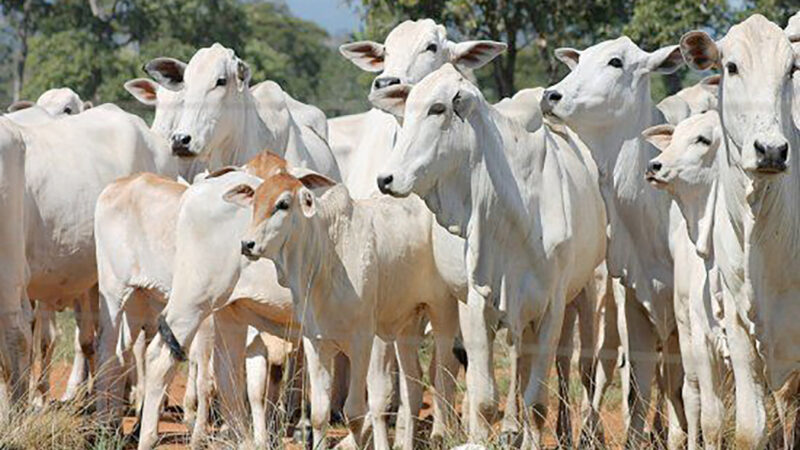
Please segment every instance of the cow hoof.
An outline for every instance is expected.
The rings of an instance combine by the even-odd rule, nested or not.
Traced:
[[[503,431],[499,436],[499,444],[500,448],[519,448],[521,443],[521,433],[513,431]]]
[[[340,411],[333,411],[332,413],[331,411],[330,421],[331,425],[344,425],[345,421],[343,413]]]
[[[310,450],[313,446],[313,431],[310,425],[307,421],[300,421],[294,429],[292,436],[293,442],[300,444],[305,443],[305,447]]]

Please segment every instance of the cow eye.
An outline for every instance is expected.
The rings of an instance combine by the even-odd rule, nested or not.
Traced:
[[[695,141],[696,144],[701,144],[707,146],[711,145],[711,140],[706,137],[701,135],[702,136],[698,136]]]
[[[71,108],[69,107],[65,107],[63,111],[65,114],[70,115],[72,112]]]
[[[227,79],[223,77],[219,77],[216,82],[216,86],[225,86],[227,83]]]
[[[443,114],[446,110],[446,106],[444,104],[440,103],[434,103],[429,109],[428,114],[429,116],[434,115],[439,115]]]
[[[610,59],[607,65],[617,68],[622,68],[623,64],[621,59],[617,57],[613,57],[615,58]]]
[[[438,48],[437,44],[433,43],[431,43],[426,47],[426,51],[434,53],[438,50]]]
[[[275,208],[277,210],[288,210],[290,205],[289,206],[289,201],[285,199],[282,199],[276,203]]]
[[[726,64],[726,68],[729,75],[733,75],[738,74],[738,67],[735,63],[731,62],[730,62]]]

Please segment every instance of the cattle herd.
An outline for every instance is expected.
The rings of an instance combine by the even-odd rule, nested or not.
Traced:
[[[48,91],[35,102],[16,103],[0,121],[0,416],[23,404],[43,405],[48,394],[47,373],[31,376],[31,366],[48,367],[55,311],[73,306],[78,326],[72,371],[62,400],[75,400],[91,380],[93,414],[111,429],[119,426],[128,401],[138,410],[138,447],[147,450],[158,443],[157,425],[167,389],[181,361],[188,360],[189,378],[183,411],[196,447],[207,441],[210,431],[250,436],[259,448],[284,445],[277,410],[310,429],[309,445],[325,449],[331,414],[342,418],[350,432],[339,447],[414,448],[425,442],[454,443],[446,437],[461,424],[470,443],[540,448],[550,395],[548,379],[554,365],[559,379],[557,433],[563,446],[603,446],[601,407],[616,368],[621,372],[627,448],[645,447],[652,393],[658,391],[667,414],[666,444],[670,449],[795,447],[800,382],[800,271],[800,154],[800,12],[783,28],[755,14],[714,42],[704,31],[688,31],[678,43],[647,53],[625,36],[583,49],[561,48],[555,54],[571,71],[553,87],[527,89],[494,105],[487,102],[471,75],[506,49],[499,41],[449,41],[444,27],[428,20],[402,22],[380,43],[364,41],[342,45],[341,54],[364,70],[378,73],[369,92],[370,112],[327,120],[321,110],[293,99],[273,81],[251,86],[249,65],[219,43],[200,50],[186,63],[163,56],[143,66],[150,77],[127,81],[126,90],[156,111],[152,127],[111,103],[92,107],[67,88]],[[655,105],[651,98],[651,75],[674,73],[685,64],[698,71],[719,71]],[[433,425],[423,438],[417,422],[423,395],[420,342],[429,330],[433,343],[431,370]],[[573,338],[577,335],[582,399],[579,440],[573,444],[568,385]],[[510,365],[508,396],[500,402],[495,373],[494,339],[505,329]],[[466,395],[456,408],[456,382],[461,365],[466,366]],[[215,397],[225,426],[212,428],[209,410]],[[389,431],[393,390],[400,393],[393,433]],[[735,432],[724,430],[727,410],[735,417]]]

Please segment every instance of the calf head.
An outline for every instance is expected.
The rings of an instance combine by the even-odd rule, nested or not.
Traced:
[[[235,55],[234,51],[216,43],[213,46],[199,50],[186,65],[172,58],[157,58],[146,65],[145,69],[161,86],[177,92],[181,91],[182,99],[171,135],[173,154],[182,157],[198,157],[208,159],[212,150],[224,146],[235,128],[244,122],[246,103],[244,96],[249,95],[250,67]]]
[[[481,150],[473,123],[481,120],[481,115],[476,110],[486,108],[485,100],[476,86],[469,81],[454,67],[448,64],[429,75],[413,88],[398,86],[385,89],[376,98],[376,106],[399,115],[398,109],[405,108],[403,126],[398,135],[392,154],[377,180],[380,192],[398,197],[404,197],[413,192],[422,196],[443,224],[449,226],[462,226],[465,217],[464,210],[469,207],[469,199],[465,197],[470,191],[468,184],[470,165],[479,156],[474,153]],[[452,217],[442,218],[441,202],[447,202],[447,209]]]
[[[569,126],[579,129],[584,126],[609,127],[638,113],[636,109],[650,101],[649,77],[653,73],[673,73],[683,64],[678,46],[667,46],[650,53],[641,49],[626,36],[600,43],[581,51],[569,48],[556,49],[555,56],[570,68],[570,73],[557,84],[545,90],[541,103],[542,112],[552,118],[566,122]]]
[[[724,140],[718,113],[714,110],[690,117],[676,126],[670,125],[662,125],[651,127],[642,133],[643,137],[655,147],[661,151],[660,155],[650,161],[645,176],[653,187],[668,191],[676,200],[685,218],[690,235],[701,257],[708,255],[711,242],[711,229],[715,204],[718,168],[717,163],[717,154]]]
[[[445,26],[436,24],[431,18],[417,21],[405,21],[395,27],[388,35],[384,44],[371,41],[362,41],[345,44],[340,47],[340,52],[360,68],[370,72],[382,72],[374,80],[371,88],[372,92],[398,84],[414,84],[422,80],[425,76],[447,63],[452,63],[463,69],[473,69],[483,66],[505,50],[507,44],[491,41],[471,41],[456,43],[447,39]]]
[[[43,108],[52,115],[56,117],[77,114],[92,107],[92,103],[88,101],[85,102],[80,99],[79,95],[69,88],[60,88],[56,89],[51,89],[41,94],[36,103],[39,106]]]
[[[275,259],[279,257],[279,252],[292,237],[302,236],[306,233],[308,221],[316,215],[316,198],[312,190],[318,187],[333,185],[334,182],[319,174],[309,173],[299,178],[293,176],[281,170],[265,180],[255,190],[245,184],[235,186],[223,196],[226,201],[245,207],[252,207],[252,218],[250,226],[241,243],[241,253],[250,260],[262,258]]]
[[[791,141],[795,131],[792,118],[791,103],[793,93],[792,80],[798,67],[798,60],[786,35],[779,27],[760,15],[755,15],[732,27],[724,38],[715,42],[703,31],[693,31],[685,34],[681,40],[681,51],[688,64],[698,70],[721,69],[720,102],[721,119],[728,142],[728,153],[733,163],[739,164],[750,177],[767,177],[785,172],[791,163],[792,155]]]

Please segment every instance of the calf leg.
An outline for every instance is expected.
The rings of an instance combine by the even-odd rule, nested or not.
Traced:
[[[237,436],[246,436],[249,429],[244,396],[240,388],[245,385],[244,370],[247,330],[247,325],[240,323],[233,314],[231,306],[215,311],[214,318],[215,331],[214,336],[214,354],[213,361],[215,378],[220,401],[222,416]]]
[[[676,331],[669,338],[662,352],[663,370],[662,383],[660,387],[666,398],[668,411],[669,423],[667,446],[671,450],[681,449],[686,445],[687,435],[687,423],[683,403],[682,390],[684,374],[681,362],[681,355]]]
[[[374,336],[368,338],[360,336],[350,343],[349,353],[350,359],[350,379],[347,399],[344,409],[347,427],[350,431],[350,436],[353,437],[357,448],[362,448],[366,440],[362,432],[364,428],[365,416],[367,412],[366,384],[369,367],[371,348]]]
[[[394,358],[393,343],[387,342],[376,336],[373,341],[367,378],[369,407],[372,423],[374,447],[379,450],[389,448],[389,440],[386,419],[386,414],[392,395],[392,379],[391,372],[392,362]],[[401,437],[397,435],[396,440],[400,442]],[[404,339],[401,334],[398,339]]]
[[[7,422],[13,405],[20,405],[27,400],[28,392],[28,377],[30,373],[30,359],[32,340],[32,335],[30,319],[30,314],[26,315],[24,311],[0,311],[0,421]],[[28,302],[27,298],[23,298],[21,303],[25,309],[24,303]],[[21,298],[19,295],[9,298]]]
[[[190,444],[192,448],[201,448],[205,438],[208,426],[213,382],[212,378],[211,357],[214,341],[214,323],[213,315],[205,319],[200,326],[190,348],[190,366],[195,368],[194,379],[189,378],[187,385],[193,385],[194,401],[188,397],[191,392],[188,388],[184,398],[184,423],[191,424],[192,432]],[[191,408],[187,413],[187,403]]]
[[[74,304],[75,318],[77,325],[74,344],[75,354],[71,371],[67,386],[61,400],[68,401],[76,397],[82,385],[88,380],[95,357],[95,350],[94,346],[96,322],[99,305],[99,294],[96,286],[78,298]]]
[[[259,448],[265,448],[267,445],[267,436],[265,407],[267,376],[268,371],[267,350],[260,336],[256,335],[255,339],[247,347],[246,365],[247,393],[252,415],[254,443]]]
[[[433,398],[434,420],[431,436],[433,441],[445,439],[447,433],[457,425],[457,418],[455,408],[455,390],[459,367],[459,363],[452,350],[458,330],[458,302],[455,298],[445,307],[440,309],[430,308],[430,319],[432,324],[435,348],[435,353],[439,355],[435,362],[433,382],[435,389]]]
[[[567,448],[572,448],[572,430],[570,416],[570,402],[569,398],[570,370],[571,358],[573,350],[573,346],[574,328],[577,316],[577,308],[575,302],[584,300],[578,297],[571,305],[567,306],[564,315],[564,319],[558,344],[556,358],[556,369],[558,381],[558,406],[557,427],[556,432],[560,446]]]
[[[304,338],[303,348],[305,354],[309,377],[311,404],[311,422],[313,434],[313,449],[327,449],[326,431],[330,417],[331,399],[330,395],[331,383],[331,363],[332,351],[325,345],[321,345],[315,340]]]
[[[34,341],[33,354],[34,361],[29,379],[30,381],[29,391],[32,395],[31,402],[33,406],[38,407],[44,406],[49,388],[49,373],[52,360],[52,356],[54,345],[56,339],[55,318],[55,312],[51,306],[41,301],[37,301],[34,314],[33,341]]]

